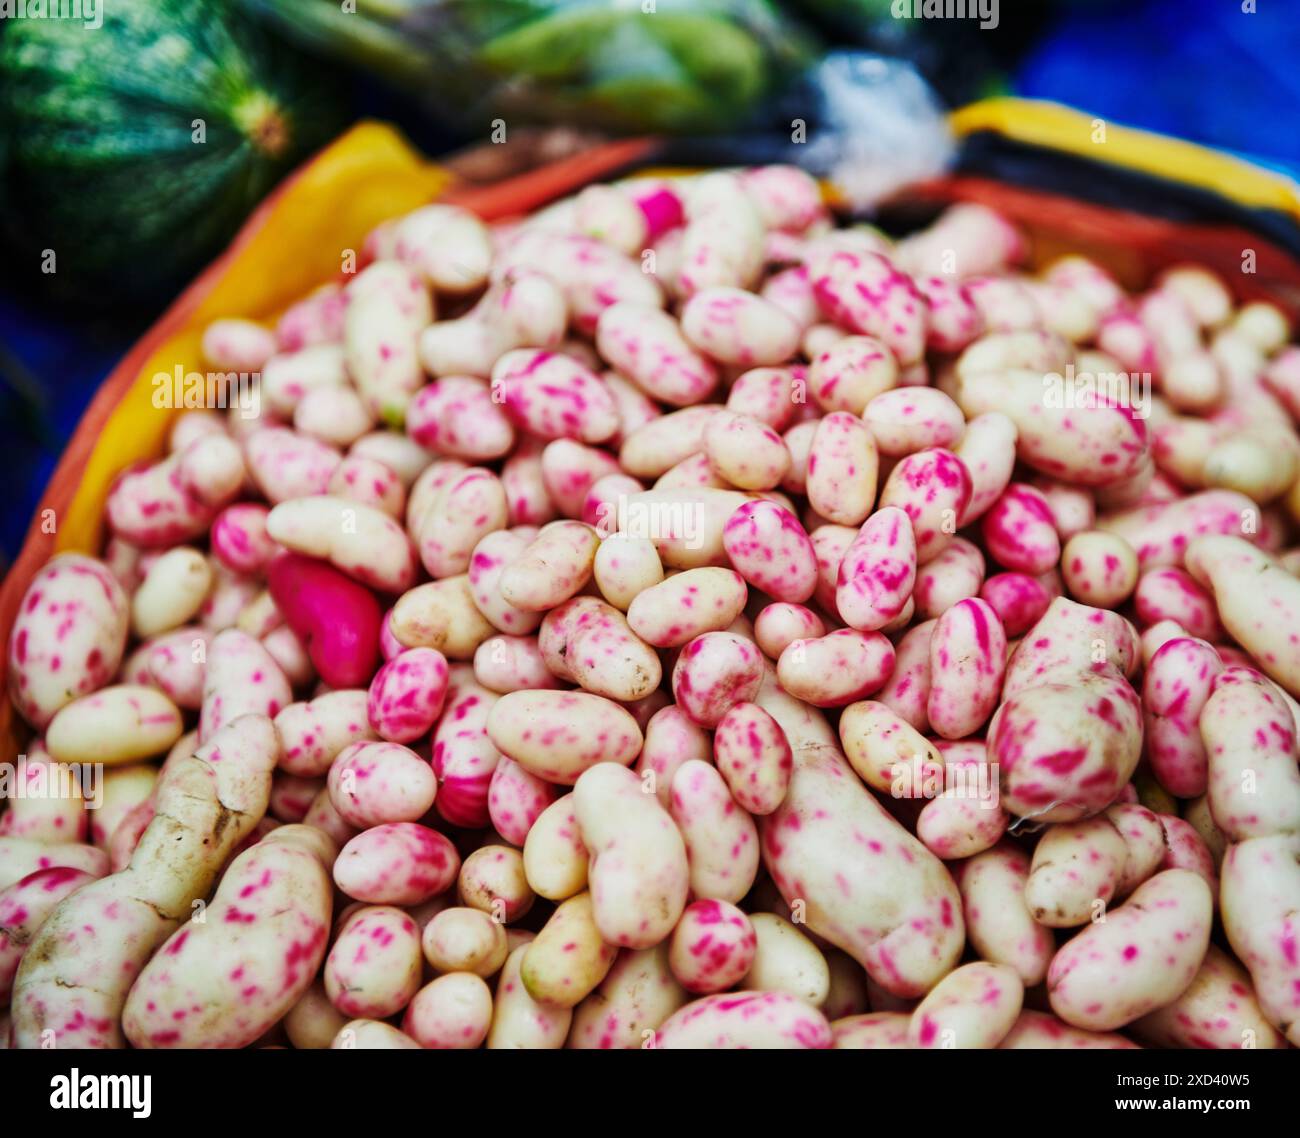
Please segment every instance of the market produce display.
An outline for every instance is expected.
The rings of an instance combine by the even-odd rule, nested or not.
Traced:
[[[501,115],[511,123],[544,122],[620,131],[713,131],[734,126],[752,117],[758,107],[816,57],[815,37],[772,0],[658,0],[651,6],[607,0],[358,0],[348,11],[332,0],[240,0],[247,9],[304,46],[370,69],[385,81],[398,84],[442,120],[473,130],[487,129]]]
[[[255,397],[177,416],[165,458],[122,473],[109,494],[103,556],[59,555],[32,580],[8,642],[9,695],[29,727],[28,778],[71,764],[106,764],[98,809],[77,798],[13,797],[0,821],[0,1039],[15,1047],[580,1048],[1277,1048],[1300,1044],[1300,550],[1300,354],[1277,307],[1235,303],[1226,283],[1195,265],[1167,269],[1136,296],[1077,254],[1030,276],[1024,237],[988,208],[959,204],[906,238],[834,222],[813,179],[793,167],[767,167],[593,186],[526,219],[488,226],[457,206],[432,204],[373,231],[359,271],[302,299],[270,327],[232,318],[211,324],[202,345],[213,373],[258,373]]]
[[[83,20],[31,18],[5,20],[0,38],[0,182],[5,236],[33,266],[27,276],[81,302],[119,303],[125,299],[164,300],[216,254],[266,192],[302,158],[331,138],[342,120],[325,78],[306,69],[301,57],[248,22],[232,20],[226,0],[118,0],[98,6],[102,23],[88,28]]]

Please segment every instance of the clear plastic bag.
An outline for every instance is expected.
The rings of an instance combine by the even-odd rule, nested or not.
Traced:
[[[832,184],[841,200],[853,211],[866,213],[901,187],[942,174],[955,158],[956,150],[942,101],[920,72],[909,62],[865,51],[833,51],[811,66],[745,130],[671,139],[662,156],[667,163],[687,166],[793,164]]]
[[[799,88],[815,107],[816,121],[805,142],[792,144],[784,158],[833,183],[846,202],[856,210],[866,210],[905,185],[941,174],[955,157],[955,144],[948,127],[946,111],[933,89],[909,62],[863,52],[831,52],[808,73]]]

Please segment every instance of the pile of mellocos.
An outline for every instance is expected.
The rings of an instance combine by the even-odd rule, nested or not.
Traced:
[[[1300,578],[1300,479],[1300,358],[1282,313],[1263,302],[1239,306],[1212,272],[1176,266],[1135,297],[1077,255],[1026,276],[1022,236],[986,208],[961,204],[905,240],[832,224],[813,180],[789,167],[594,186],[522,222],[487,226],[461,209],[435,204],[375,230],[355,275],[306,296],[271,330],[244,320],[217,321],[202,344],[214,369],[260,373],[259,404],[178,416],[163,460],[124,473],[110,491],[104,559],[63,554],[35,576],[8,641],[10,694],[35,734],[0,828],[0,1034],[16,1046],[575,1047],[1282,1047],[1300,1043]],[[67,764],[105,764],[95,800],[36,792]]]

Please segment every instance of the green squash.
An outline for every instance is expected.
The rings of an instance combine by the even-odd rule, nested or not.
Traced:
[[[288,169],[334,134],[341,120],[324,86],[287,47],[271,39],[224,0],[114,0],[96,6],[103,26],[67,19],[14,18],[0,25],[0,115],[7,138],[1,194],[11,276],[63,298],[105,305],[156,300],[172,294],[223,247],[253,207]]]

